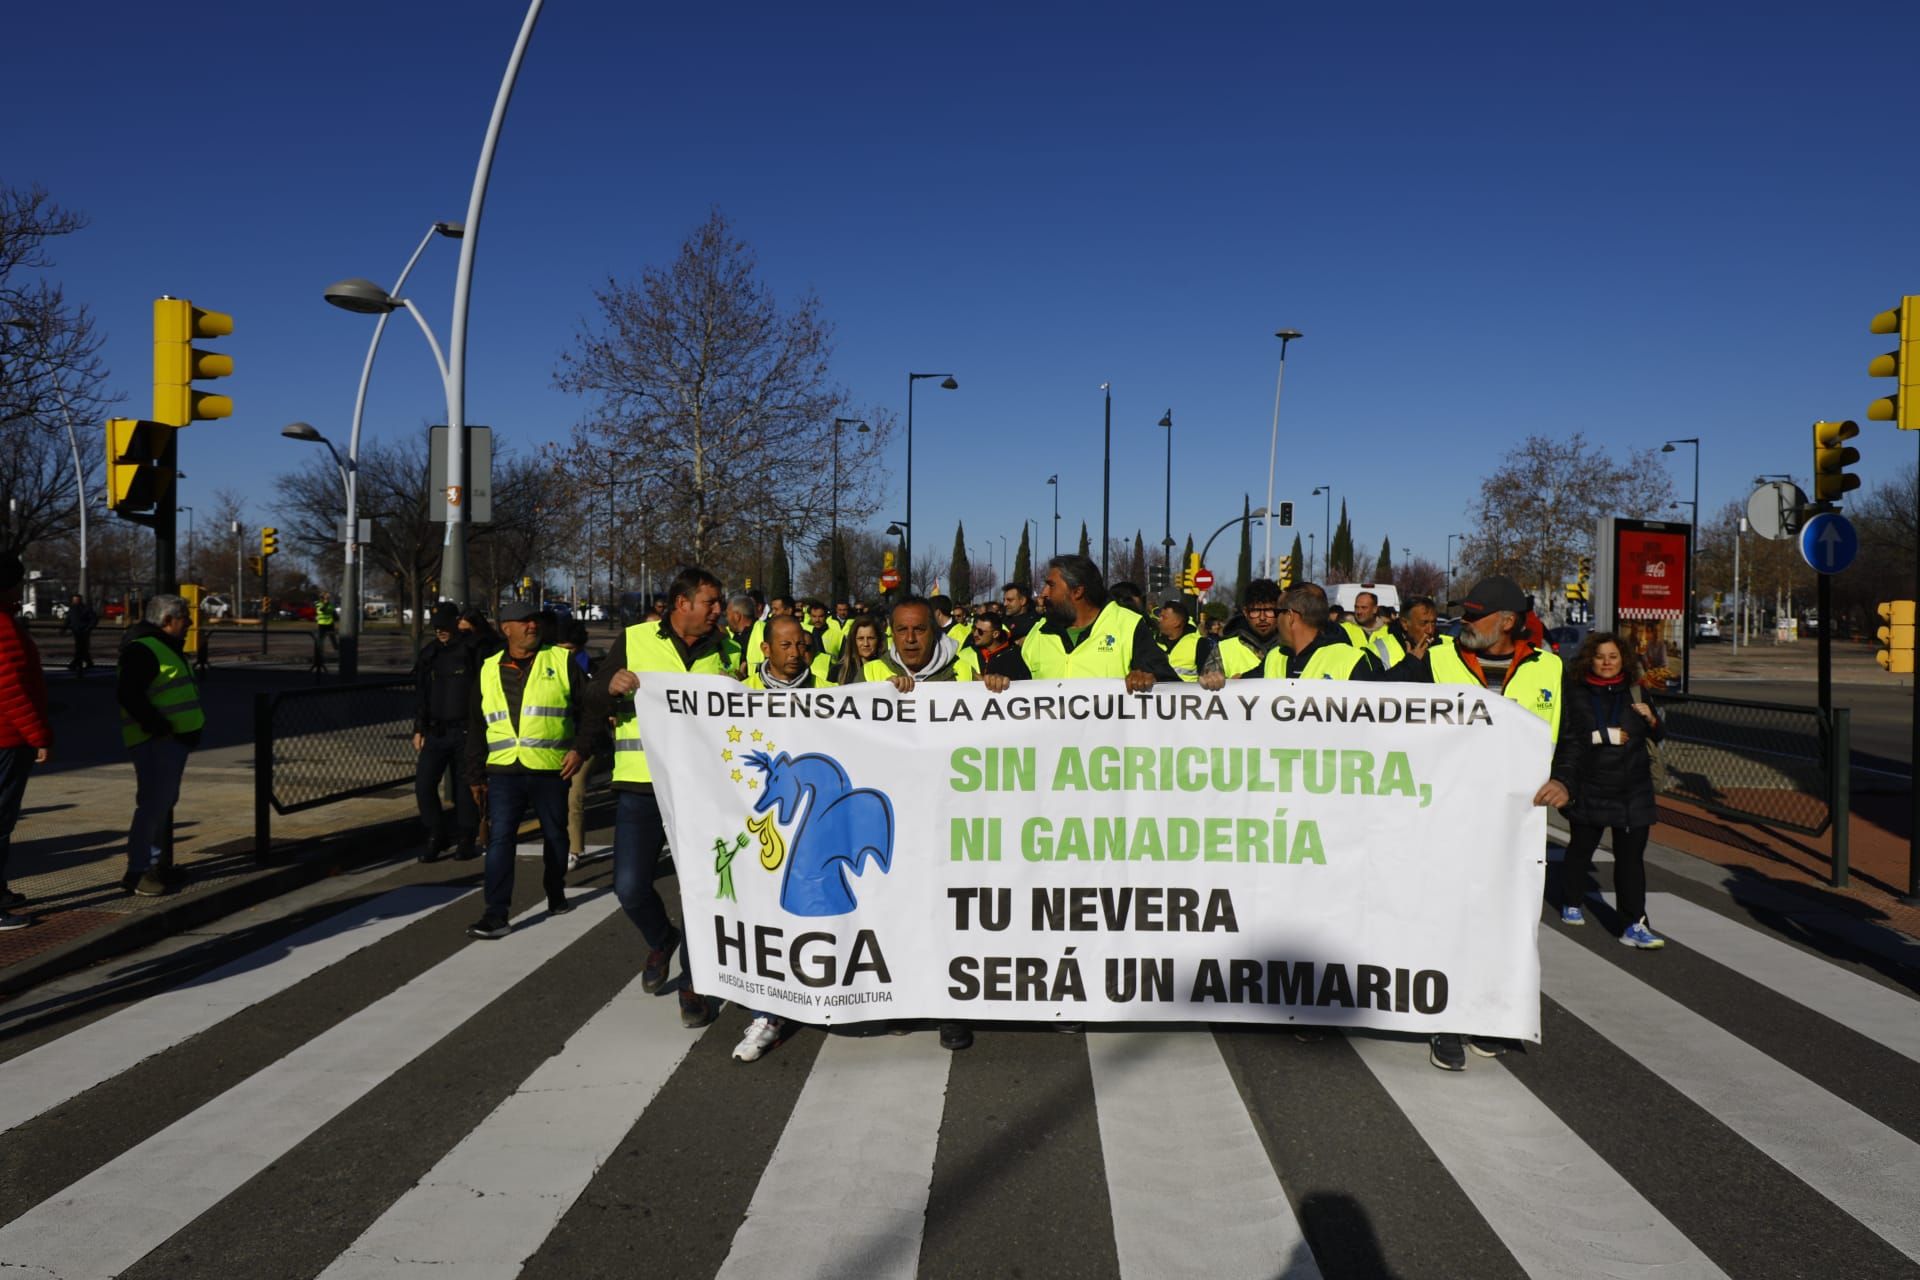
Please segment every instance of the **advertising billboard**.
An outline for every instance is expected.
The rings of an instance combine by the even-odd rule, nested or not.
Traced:
[[[1644,670],[1643,683],[1656,688],[1680,688],[1685,664],[1691,658],[1687,651],[1688,570],[1691,530],[1689,524],[1610,517],[1601,520],[1597,538],[1600,578],[1596,595],[1596,628],[1614,630],[1636,647]]]

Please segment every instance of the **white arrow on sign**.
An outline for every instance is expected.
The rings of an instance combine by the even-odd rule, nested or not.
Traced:
[[[1817,539],[1821,552],[1823,561],[1830,567],[1834,564],[1836,557],[1836,550],[1845,540],[1834,523],[1828,522],[1823,527]]]

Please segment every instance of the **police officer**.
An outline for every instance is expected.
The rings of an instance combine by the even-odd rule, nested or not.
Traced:
[[[133,759],[136,781],[136,804],[128,838],[128,864],[122,887],[141,896],[158,896],[169,891],[177,881],[168,860],[169,816],[176,802],[190,750],[198,745],[205,722],[191,666],[183,650],[192,615],[190,605],[179,595],[160,594],[147,601],[144,621],[128,631],[120,652],[116,691],[123,743]]]
[[[499,614],[505,648],[481,662],[470,699],[465,748],[466,772],[475,803],[486,805],[491,829],[484,870],[484,913],[467,932],[472,937],[493,940],[508,936],[519,822],[531,805],[542,830],[543,884],[550,914],[561,915],[573,909],[564,892],[567,863],[567,802],[569,781],[591,749],[592,733],[582,731],[581,684],[567,651],[539,642],[539,611],[531,601],[507,603]]]
[[[700,567],[682,569],[669,588],[666,619],[629,626],[603,659],[588,693],[587,712],[594,725],[613,719],[613,790],[616,795],[614,890],[619,901],[650,947],[642,972],[642,989],[653,993],[666,984],[674,951],[680,951],[683,972],[687,968],[682,933],[673,925],[653,881],[667,839],[632,695],[648,672],[685,672],[728,675],[716,627],[720,612],[720,580]],[[678,993],[683,1027],[703,1028],[716,1018],[719,1003],[694,992],[689,984]]]
[[[447,601],[435,606],[432,617],[434,637],[421,648],[415,667],[417,703],[412,744],[418,754],[415,781],[417,807],[428,837],[420,862],[435,862],[453,841],[447,830],[447,814],[440,804],[439,792],[443,778],[451,771],[454,781],[453,825],[458,837],[454,858],[464,860],[476,857],[479,810],[461,776],[468,716],[478,662],[473,639],[459,628],[459,609]]]
[[[1155,628],[1145,617],[1110,600],[1100,571],[1088,557],[1064,554],[1048,562],[1042,595],[1045,620],[1029,632],[1021,649],[1034,679],[1091,678],[1124,678],[1130,691],[1144,692],[1157,682],[1177,682],[1179,678],[1156,640]]]

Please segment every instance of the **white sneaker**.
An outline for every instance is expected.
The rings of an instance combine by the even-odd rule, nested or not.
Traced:
[[[33,923],[31,919],[27,917],[0,910],[0,931],[10,931],[28,927]]]
[[[771,1047],[779,1040],[779,1021],[764,1014],[754,1018],[731,1055],[735,1061],[752,1062],[757,1060]]]

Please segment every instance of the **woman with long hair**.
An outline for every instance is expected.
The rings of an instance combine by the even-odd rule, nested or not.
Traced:
[[[1571,827],[1560,876],[1560,918],[1568,926],[1585,924],[1584,901],[1593,854],[1604,830],[1611,829],[1618,913],[1626,923],[1620,941],[1643,950],[1663,947],[1665,941],[1651,931],[1647,920],[1644,854],[1656,813],[1649,744],[1660,740],[1663,730],[1657,713],[1645,700],[1639,685],[1641,667],[1632,644],[1611,631],[1590,633],[1565,674],[1562,697],[1562,723],[1551,776],[1571,797],[1562,810]]]
[[[880,622],[872,615],[863,615],[851,624],[841,652],[835,677],[838,684],[862,683],[866,680],[865,669],[868,662],[883,655],[885,651],[885,637]]]

